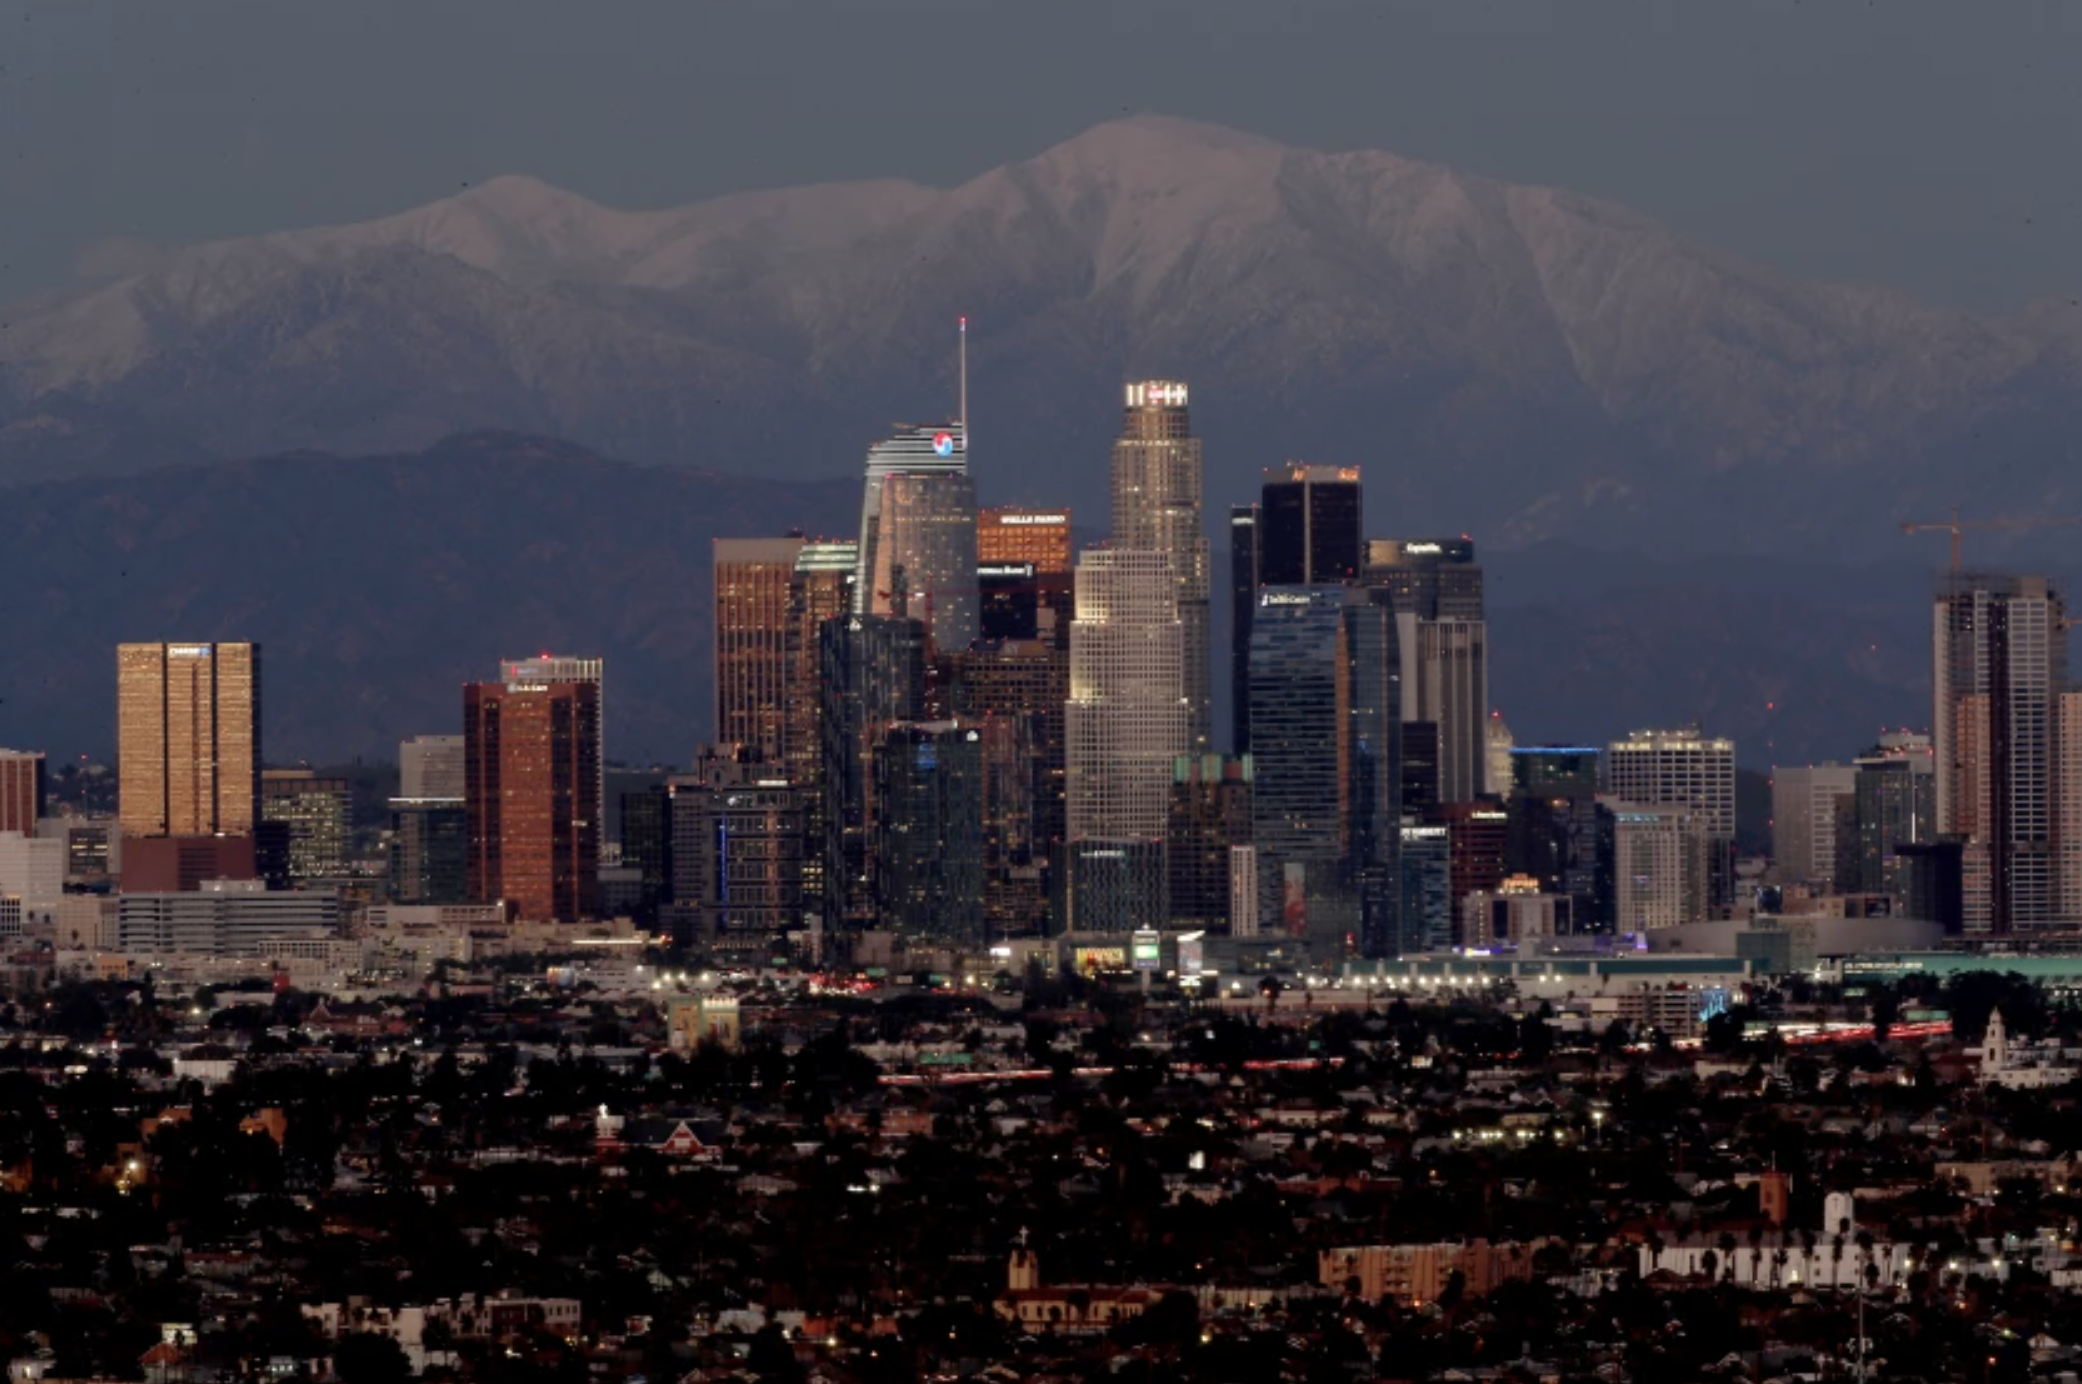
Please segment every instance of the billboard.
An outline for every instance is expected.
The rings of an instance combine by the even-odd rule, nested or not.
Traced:
[[[1138,971],[1153,972],[1161,969],[1161,934],[1156,931],[1144,929],[1131,934],[1133,969]]]
[[[1298,938],[1306,937],[1308,929],[1306,862],[1289,861],[1283,863],[1282,890],[1282,926],[1287,935]]]

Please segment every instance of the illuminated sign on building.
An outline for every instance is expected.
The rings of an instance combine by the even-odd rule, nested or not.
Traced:
[[[206,658],[211,656],[211,645],[169,645],[167,649],[168,655],[172,657],[193,658]]]
[[[1045,513],[1008,512],[997,515],[997,522],[1002,526],[1060,526],[1068,523],[1070,517],[1065,513]]]
[[[1261,596],[1261,606],[1297,606],[1311,604],[1315,597],[1311,594],[1285,592],[1268,592]]]
[[[1005,563],[981,565],[977,569],[979,578],[1032,578],[1035,574],[1035,568],[1033,563]]]
[[[1133,963],[1133,968],[1139,971],[1155,971],[1161,969],[1161,934],[1152,930],[1138,930],[1131,936]]]
[[[1132,408],[1155,407],[1186,407],[1188,402],[1188,387],[1184,382],[1164,381],[1147,381],[1128,384],[1125,388],[1126,405]]]
[[[956,444],[954,438],[951,433],[943,431],[936,434],[933,439],[933,450],[936,456],[945,457],[951,456],[955,450]]]

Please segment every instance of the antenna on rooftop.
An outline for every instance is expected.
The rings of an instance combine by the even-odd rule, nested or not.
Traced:
[[[965,314],[958,319],[958,421],[962,428],[965,448],[967,419],[967,379],[966,346],[967,320]]]

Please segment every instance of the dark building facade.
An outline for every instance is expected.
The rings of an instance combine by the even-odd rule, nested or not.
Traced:
[[[787,778],[785,764],[768,762],[755,754],[709,751],[698,759],[691,774],[671,778],[666,785],[670,823],[671,902],[667,911],[677,941],[696,946],[718,959],[752,961],[771,955],[792,933],[804,928],[803,865],[809,847],[807,793]]]
[[[1304,940],[1322,954],[1389,955],[1399,942],[1401,785],[1400,657],[1393,611],[1379,594],[1340,586],[1268,586],[1260,592],[1251,645],[1252,838],[1258,856],[1261,930]]]
[[[1235,505],[1230,510],[1231,688],[1232,753],[1239,756],[1249,753],[1249,650],[1252,621],[1259,584],[1259,505]]]
[[[393,902],[409,904],[460,904],[468,901],[468,814],[463,799],[394,799],[390,800],[389,893]]]
[[[1231,914],[1231,848],[1251,843],[1251,803],[1253,764],[1249,757],[1181,756],[1175,764],[1167,845],[1171,925],[1227,932]]]
[[[821,631],[823,768],[820,781],[824,894],[821,906],[827,923],[871,928],[876,922],[875,754],[890,726],[923,718],[927,693],[927,637],[924,625],[905,616],[854,615],[826,622]]]
[[[888,729],[875,754],[875,869],[879,923],[905,936],[976,945],[985,939],[984,882],[986,782],[982,735],[978,728],[956,721],[899,724]]]

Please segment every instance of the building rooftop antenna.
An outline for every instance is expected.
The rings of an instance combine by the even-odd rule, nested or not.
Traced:
[[[967,370],[966,357],[967,319],[965,314],[958,319],[958,412],[957,420],[961,426],[965,447],[968,416],[967,411]]]

